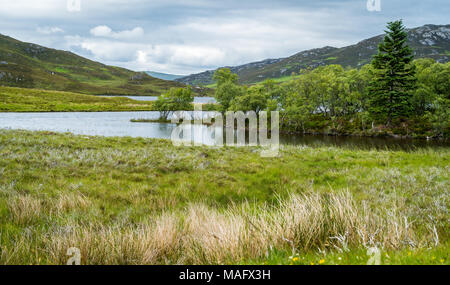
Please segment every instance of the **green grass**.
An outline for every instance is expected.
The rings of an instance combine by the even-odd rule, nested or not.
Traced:
[[[272,80],[277,83],[281,83],[290,81],[296,78],[298,78],[298,74],[297,76],[293,76],[289,75],[291,76],[285,76],[277,78],[270,78],[270,80]],[[214,84],[205,85],[204,87],[212,89],[216,89],[217,87],[217,83],[212,83]],[[261,81],[259,81],[248,85],[255,85],[262,84],[266,79]]]
[[[37,132],[0,130],[0,264],[64,264],[68,259],[66,252],[69,247],[81,248],[82,264],[227,264],[365,264],[368,260],[366,247],[376,246],[381,249],[383,264],[449,264],[449,148],[422,149],[409,152],[364,150],[327,147],[283,146],[278,158],[260,158],[259,148],[240,148],[176,147],[166,140],[134,138],[108,138]]]
[[[130,122],[137,123],[171,123],[171,120],[166,119],[168,120],[163,119],[159,118],[161,119],[131,119]]]
[[[31,89],[8,87],[0,87],[0,112],[58,112],[81,111],[97,112],[102,111],[152,111],[153,107],[151,102],[137,101],[122,97],[115,98],[111,97],[106,98],[104,97],[67,92],[55,91],[50,91],[35,89]]]
[[[212,83],[214,84],[209,84],[204,86],[204,87],[214,89],[218,88],[217,87],[217,83]]]
[[[368,252],[367,249],[360,248],[347,251],[332,251],[327,250],[320,252],[303,254],[295,253],[293,255],[291,251],[282,251],[272,250],[265,259],[247,260],[241,264],[257,265],[261,264],[270,265],[367,265],[369,260],[373,255]],[[450,253],[448,249],[449,245],[447,244],[429,249],[410,249],[396,250],[381,250],[380,254],[379,265],[385,265],[446,265],[450,264]]]

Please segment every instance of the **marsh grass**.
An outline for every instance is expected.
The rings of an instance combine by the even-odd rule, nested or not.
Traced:
[[[190,206],[184,211],[168,214],[162,214],[142,223],[132,225],[118,221],[109,225],[93,222],[85,224],[71,223],[48,229],[39,236],[22,236],[17,239],[13,251],[25,253],[37,249],[37,257],[45,257],[49,263],[64,264],[67,260],[67,249],[74,246],[81,250],[83,263],[88,264],[175,264],[179,263],[200,264],[217,264],[238,263],[243,260],[262,258],[272,249],[290,249],[294,252],[308,252],[318,249],[336,249],[340,251],[347,251],[351,248],[366,247],[379,247],[387,250],[409,248],[422,248],[432,246],[432,241],[423,236],[418,235],[408,224],[408,218],[393,212],[382,216],[358,206],[349,193],[320,195],[316,193],[301,195],[292,195],[286,200],[280,201],[279,206],[255,210],[250,203],[220,211],[199,204]],[[20,264],[21,255],[4,257],[10,262]],[[22,222],[22,216],[13,216],[17,222]],[[40,262],[31,258],[30,262],[36,263]]]
[[[328,264],[365,264],[367,248],[376,247],[386,252],[385,262],[393,264],[411,263],[448,264],[449,149],[419,149],[410,152],[348,149],[329,147],[283,146],[279,158],[263,159],[254,148],[239,148],[173,147],[168,141],[146,139],[90,137],[38,132],[0,130],[0,264],[64,264],[68,261],[67,249],[74,246],[81,250],[83,264],[237,264],[252,263],[309,264],[324,260]]]

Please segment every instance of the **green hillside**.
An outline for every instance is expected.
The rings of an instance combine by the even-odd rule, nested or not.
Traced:
[[[155,78],[157,78],[172,81],[176,79],[184,77],[184,75],[178,75],[163,73],[151,71],[144,72],[151,76]]]
[[[231,71],[239,75],[241,83],[253,83],[260,82],[269,78],[285,78],[291,75],[293,72],[298,73],[300,69],[311,68],[333,64],[337,64],[347,67],[357,68],[369,63],[377,52],[378,45],[383,39],[384,35],[378,36],[364,40],[354,45],[340,48],[330,47],[326,47],[300,52],[290,57],[278,59],[270,59],[234,67],[229,67]],[[408,30],[408,43],[414,51],[416,58],[432,58],[439,62],[444,63],[450,61],[450,25],[427,25]],[[212,70],[201,73],[191,75],[175,80],[186,84],[211,86],[214,83],[212,79],[215,70]]]
[[[185,84],[155,78],[143,73],[138,73],[122,68],[110,66],[84,58],[70,52],[52,49],[29,43],[22,42],[0,34],[0,86],[6,86],[77,92],[87,94],[136,95],[158,95],[172,87],[181,87]]]

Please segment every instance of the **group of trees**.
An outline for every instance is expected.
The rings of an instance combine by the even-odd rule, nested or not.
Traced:
[[[249,86],[241,86],[238,82],[238,76],[226,68],[217,70],[214,76],[217,86],[215,96],[223,113],[228,110],[237,111],[280,111],[282,128],[290,130],[307,132],[309,122],[320,120],[332,125],[342,122],[358,122],[357,126],[361,129],[369,128],[375,125],[383,125],[391,129],[399,125],[412,124],[418,121],[429,125],[433,130],[433,135],[448,135],[450,123],[449,109],[450,101],[450,63],[442,64],[430,59],[413,60],[413,53],[406,43],[406,33],[400,20],[388,24],[389,30],[372,63],[359,69],[345,68],[339,65],[322,66],[312,70],[303,70],[290,81],[278,84],[272,80],[267,80],[260,84]]]
[[[218,107],[220,112],[233,111],[280,111],[281,128],[287,131],[304,132],[322,130],[326,128],[337,129],[343,125],[350,126],[354,132],[371,130],[376,125],[386,129],[397,130],[399,126],[416,129],[419,135],[448,136],[450,129],[450,63],[442,64],[430,59],[413,60],[412,50],[406,45],[407,35],[401,21],[388,23],[388,31],[371,64],[363,66],[359,69],[345,68],[339,65],[321,66],[315,69],[301,70],[299,74],[294,74],[292,80],[280,84],[272,80],[267,80],[262,83],[250,86],[240,85],[238,76],[226,68],[217,70],[213,78],[217,83],[215,97],[219,104]],[[161,112],[161,118],[165,120],[175,110],[192,110],[193,95],[190,87],[186,88],[171,89],[168,93],[161,95],[155,103],[155,108]]]

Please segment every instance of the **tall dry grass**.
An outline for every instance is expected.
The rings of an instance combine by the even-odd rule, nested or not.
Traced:
[[[18,224],[22,225],[31,223],[43,216],[54,215],[60,215],[75,210],[85,210],[91,205],[91,201],[86,197],[80,193],[62,193],[55,198],[50,198],[46,197],[46,199],[36,196],[28,194],[19,194],[15,193],[8,196],[6,204],[12,220]]]
[[[19,224],[26,224],[31,222],[34,220],[39,218],[42,212],[42,201],[38,198],[31,195],[15,195],[9,197],[7,201],[8,208],[12,219]]]
[[[83,264],[213,264],[236,263],[246,259],[264,257],[272,248],[292,250],[298,252],[319,248],[324,249],[347,250],[352,247],[375,246],[391,249],[426,246],[433,243],[429,236],[418,234],[405,216],[398,212],[385,210],[377,212],[362,204],[357,204],[349,193],[345,193],[292,195],[286,200],[280,201],[278,206],[257,208],[250,204],[233,207],[225,211],[221,211],[197,204],[189,206],[185,211],[160,215],[153,220],[134,225],[119,222],[109,225],[93,222],[89,224],[71,224],[56,228],[49,229],[45,235],[37,237],[20,237],[16,244],[20,248],[12,249],[4,248],[1,258],[2,263],[19,263],[20,257],[33,247],[39,251],[36,255],[50,263],[63,264],[68,260],[67,249],[73,247],[80,248]],[[22,198],[19,203],[29,206],[38,207],[35,201]],[[31,214],[24,213],[14,214],[21,219],[25,219]]]
[[[85,263],[92,264],[148,264],[169,263],[168,257],[173,256],[178,250],[181,238],[177,223],[177,219],[172,215],[163,215],[156,222],[139,225],[134,227],[123,225],[105,226],[98,224],[92,224],[84,226],[75,226],[53,232],[42,240],[51,261],[58,264],[65,264],[68,258],[66,254],[68,248],[73,247],[79,248],[82,254],[82,259]]]

